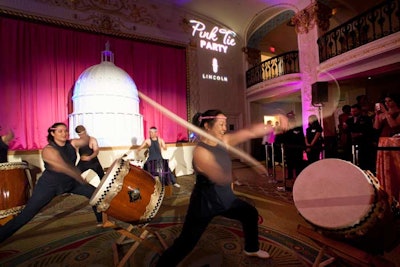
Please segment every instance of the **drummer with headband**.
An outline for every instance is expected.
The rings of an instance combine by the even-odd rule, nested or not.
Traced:
[[[90,199],[97,188],[87,183],[82,177],[79,169],[75,165],[77,157],[75,148],[71,144],[68,138],[68,130],[67,125],[61,122],[56,122],[48,130],[48,137],[47,135],[48,144],[43,148],[42,153],[45,169],[42,175],[35,186],[31,197],[22,211],[15,217],[3,226],[0,226],[0,244],[26,224],[46,205],[56,196],[66,193],[72,193],[84,196]],[[102,214],[97,211],[95,205],[92,208],[95,214],[98,226],[102,226]]]
[[[261,137],[265,135],[267,130],[263,122],[231,133],[227,133],[227,117],[219,110],[209,110],[203,113],[197,113],[193,118],[193,124],[204,130],[208,137],[201,137],[199,142],[193,152],[193,165],[196,176],[196,182],[191,197],[185,220],[180,235],[174,242],[161,256],[156,266],[158,267],[171,266],[176,266],[192,251],[214,217],[221,216],[239,221],[242,225],[244,237],[244,255],[252,257],[256,257],[265,259],[270,257],[269,253],[260,249],[258,237],[258,211],[254,206],[236,196],[232,190],[232,160],[228,149],[253,138]]]
[[[137,148],[138,154],[142,149],[147,148],[149,149],[149,155],[144,165],[144,169],[148,171],[153,175],[167,176],[165,177],[160,177],[167,180],[166,183],[172,183],[175,187],[180,188],[180,185],[176,182],[176,178],[174,174],[170,170],[166,160],[162,156],[161,150],[167,150],[165,142],[162,138],[158,136],[158,132],[157,128],[153,126],[149,131],[150,137],[144,140],[142,144]],[[165,175],[161,175],[158,173],[161,168]]]

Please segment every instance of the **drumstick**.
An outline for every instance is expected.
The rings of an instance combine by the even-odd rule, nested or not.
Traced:
[[[242,158],[261,175],[265,175],[267,172],[266,168],[259,162],[243,151],[239,149],[224,143],[224,142],[209,134],[200,128],[188,122],[155,101],[138,91],[139,96],[148,103],[176,122],[182,126],[187,128],[196,133],[206,138],[211,140],[224,147],[229,151],[238,156]]]

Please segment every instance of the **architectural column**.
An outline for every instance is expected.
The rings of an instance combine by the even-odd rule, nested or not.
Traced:
[[[319,29],[326,31],[329,27],[329,22],[332,12],[330,8],[317,1],[312,3],[299,12],[292,18],[292,22],[295,26],[296,31],[298,35],[299,58],[300,70],[302,74],[302,86],[301,90],[302,102],[302,119],[304,130],[307,126],[308,122],[308,116],[311,114],[315,114],[320,118],[318,107],[314,107],[312,104],[312,84],[316,82],[318,75],[317,71],[319,63],[319,55],[317,42]]]
[[[300,68],[302,75],[302,86],[301,90],[302,104],[302,120],[304,129],[306,129],[308,122],[308,116],[312,114],[319,116],[318,112],[318,108],[312,105],[312,84],[317,81],[317,68],[319,64],[318,50],[317,41],[318,37],[317,28],[315,27],[306,33],[298,35],[299,56],[299,60]]]

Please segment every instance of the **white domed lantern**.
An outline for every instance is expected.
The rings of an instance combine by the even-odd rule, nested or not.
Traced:
[[[122,69],[114,65],[113,53],[109,49],[109,45],[107,42],[106,50],[102,52],[101,63],[90,67],[83,72],[76,81],[72,98],[73,102],[73,113],[69,115],[69,121],[71,137],[77,137],[74,130],[76,126],[81,124],[85,126],[89,134],[97,139],[100,146],[104,147],[115,146],[125,146],[138,145],[144,140],[143,133],[143,118],[139,111],[139,100],[137,88],[132,78]]]

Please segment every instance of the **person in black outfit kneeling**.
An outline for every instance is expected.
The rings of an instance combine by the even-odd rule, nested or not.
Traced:
[[[258,232],[258,212],[256,208],[245,201],[235,196],[231,188],[232,178],[232,161],[227,146],[234,146],[250,139],[264,136],[266,133],[265,125],[262,123],[231,133],[227,133],[226,117],[220,110],[209,110],[201,114],[199,113],[194,116],[193,123],[203,129],[209,134],[221,141],[224,145],[220,144],[214,140],[202,137],[193,152],[193,164],[196,175],[196,183],[191,196],[189,205],[182,231],[171,247],[166,250],[157,263],[156,267],[167,266],[177,266],[194,248],[209,224],[215,216],[222,216],[240,221],[242,223],[244,235],[244,255],[262,258],[270,258],[268,252],[259,249]]]
[[[45,169],[42,175],[35,186],[31,197],[24,208],[21,213],[4,225],[0,227],[0,243],[7,239],[27,223],[46,205],[56,196],[66,193],[72,193],[85,196],[90,199],[96,188],[87,183],[81,176],[80,170],[74,165],[77,158],[76,151],[68,139],[68,133],[67,126],[63,123],[59,122],[52,125],[48,130],[48,144],[43,148],[42,153]],[[95,215],[99,225],[102,221],[102,214],[97,212],[96,207],[92,206]]]

